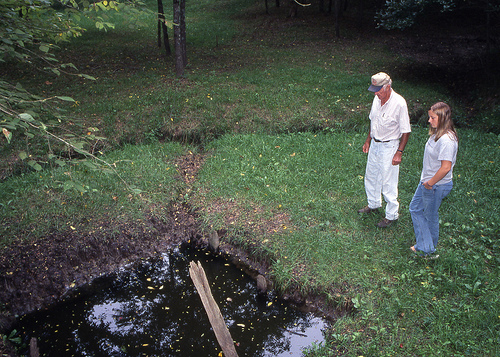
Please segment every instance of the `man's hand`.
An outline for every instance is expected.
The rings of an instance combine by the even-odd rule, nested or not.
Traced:
[[[363,146],[362,149],[364,153],[368,153],[369,152],[370,142],[371,141],[366,141]]]
[[[402,153],[399,151],[397,151],[394,156],[392,161],[392,165],[396,166],[400,164],[402,160]]]
[[[396,166],[400,164],[402,160],[402,155],[408,141],[410,134],[411,133],[403,133],[401,137],[398,149],[395,154],[392,161],[392,165]]]

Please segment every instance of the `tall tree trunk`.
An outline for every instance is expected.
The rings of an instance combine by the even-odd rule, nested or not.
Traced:
[[[166,24],[165,23],[165,18],[163,6],[163,1],[161,0],[157,0],[158,6],[158,47],[161,48],[162,43],[161,45],[162,31],[163,33],[163,44],[165,48],[166,55],[169,56],[171,53],[171,49],[169,43],[167,28]]]
[[[186,0],[180,0],[181,14],[181,43],[183,58],[183,60],[184,68],[187,64],[187,58],[186,37],[186,33],[185,12],[185,8]]]
[[[185,0],[173,0],[174,24],[174,35],[176,66],[176,72],[177,76],[184,76],[184,69],[187,61],[185,37]]]
[[[364,2],[363,0],[359,0],[358,3],[358,27],[361,27],[363,23],[364,7]]]
[[[491,5],[489,0],[487,1],[486,12],[486,39],[487,53],[491,55],[491,36],[490,32],[491,28],[491,19],[492,5]]]
[[[339,38],[340,36],[340,26],[339,22],[340,16],[340,1],[342,0],[334,0],[335,11],[334,15],[335,19],[335,27],[336,37]]]

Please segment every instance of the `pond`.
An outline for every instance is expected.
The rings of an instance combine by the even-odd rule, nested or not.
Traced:
[[[189,275],[189,261],[200,261],[206,273],[214,297],[217,302],[234,341],[239,356],[301,356],[301,349],[323,340],[323,330],[328,327],[326,322],[310,313],[299,312],[271,293],[267,295],[258,294],[255,281],[239,269],[220,257],[187,246],[175,250],[157,259],[145,261],[133,269],[125,269],[110,276],[98,278],[91,284],[80,289],[70,298],[51,308],[20,317],[17,328],[26,346],[32,337],[37,337],[41,356],[96,356],[219,356],[221,351],[199,296]]]

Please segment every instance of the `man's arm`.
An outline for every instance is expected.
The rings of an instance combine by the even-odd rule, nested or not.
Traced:
[[[369,129],[367,138],[362,148],[362,149],[364,153],[368,153],[370,145],[371,139],[371,130]]]
[[[410,133],[403,133],[401,137],[398,149],[395,154],[392,161],[392,165],[398,165],[400,164],[402,160],[402,156],[410,135]]]

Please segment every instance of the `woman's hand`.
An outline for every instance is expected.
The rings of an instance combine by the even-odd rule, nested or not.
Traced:
[[[442,160],[441,162],[441,166],[440,168],[433,177],[426,182],[423,183],[424,187],[429,190],[432,189],[433,185],[438,182],[443,178],[445,177],[447,173],[451,170],[452,166],[452,161]],[[431,181],[435,183],[431,184],[430,183]]]

